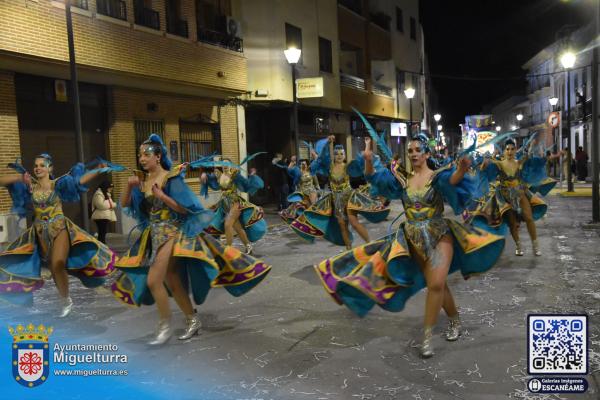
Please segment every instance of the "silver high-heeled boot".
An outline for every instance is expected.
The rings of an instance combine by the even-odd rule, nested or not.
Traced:
[[[167,342],[170,338],[172,334],[170,323],[170,319],[160,319],[156,332],[156,335],[154,339],[148,342],[148,345],[154,346],[163,344]]]
[[[253,245],[249,243],[245,245],[245,254],[250,255],[253,253]]]
[[[424,335],[422,344],[421,349],[421,356],[424,358],[428,358],[434,355],[433,344],[432,346],[433,332],[433,327],[425,327],[424,330]]]
[[[446,340],[449,341],[455,341],[459,338],[461,329],[461,324],[460,320],[459,315],[455,315],[457,316],[451,317],[449,318],[448,325],[446,333]]]
[[[183,334],[177,338],[180,340],[186,340],[197,334],[202,325],[200,319],[196,313],[192,314],[193,315],[186,316],[186,328]]]
[[[71,298],[68,295],[66,298],[62,298],[61,301],[61,311],[58,316],[59,318],[63,318],[69,315],[72,310],[73,306],[73,302]]]
[[[535,256],[541,256],[542,254],[542,253],[539,248],[539,245],[537,240],[533,240],[532,242],[533,252]]]
[[[524,254],[524,253],[521,249],[521,243],[520,241],[516,241],[515,244],[516,245],[515,254],[517,256],[523,256]]]

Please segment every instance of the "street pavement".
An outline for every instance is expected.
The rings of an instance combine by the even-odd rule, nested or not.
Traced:
[[[136,376],[127,377],[127,383],[145,386],[172,386],[175,398],[220,399],[317,399],[367,400],[372,399],[548,399],[561,398],[600,399],[600,286],[599,231],[581,228],[591,217],[591,199],[550,196],[547,217],[537,223],[543,257],[534,257],[525,227],[521,227],[525,257],[514,257],[514,245],[510,238],[499,262],[489,273],[464,281],[457,273],[449,278],[463,321],[464,333],[457,342],[446,342],[442,336],[447,320],[441,313],[435,332],[435,357],[425,360],[420,358],[418,349],[423,321],[425,293],[421,292],[410,300],[402,313],[392,313],[376,308],[362,320],[333,302],[326,294],[312,268],[313,264],[342,250],[321,240],[311,246],[297,237],[271,212],[266,215],[271,227],[267,235],[255,246],[256,253],[273,266],[271,273],[260,285],[243,297],[235,298],[222,289],[213,289],[205,303],[197,308],[204,325],[200,335],[184,342],[173,339],[162,348],[150,348],[145,344],[158,324],[155,307],[128,308],[116,302],[107,289],[86,290],[73,280],[71,286],[76,308],[68,319],[52,321],[56,329],[92,343],[117,343],[131,358],[148,360]],[[587,313],[589,317],[589,389],[585,395],[534,395],[527,391],[526,318],[529,313]],[[59,307],[53,283],[48,282],[36,295],[35,307],[21,311],[24,319],[54,314]],[[367,224],[372,239],[386,234],[387,222],[377,225]],[[180,385],[199,385],[196,395],[176,394]],[[183,315],[174,310],[174,322],[180,334],[183,328]],[[112,236],[111,247],[124,249],[124,237]],[[388,224],[399,211],[399,204],[395,202]]]

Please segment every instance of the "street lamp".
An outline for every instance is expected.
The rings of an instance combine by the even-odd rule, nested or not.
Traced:
[[[561,144],[558,139],[556,133],[554,126],[552,129],[552,135],[555,147],[556,145],[557,147],[557,151],[560,152],[561,150]],[[556,110],[556,104],[557,106],[559,100],[558,97],[552,97],[548,99],[548,101],[552,108],[552,111],[555,112]],[[556,169],[554,169],[554,175],[556,175]]]
[[[440,123],[438,122],[440,121],[442,116],[438,113],[437,112],[434,116],[434,119],[436,123]],[[436,133],[438,133],[436,136],[436,138],[439,134],[439,130],[440,132],[442,128],[442,126],[438,124],[436,129]]]
[[[515,125],[512,125],[511,127],[511,131],[515,131],[519,128]]]
[[[571,127],[570,118],[570,69],[575,65],[576,59],[576,55],[571,51],[567,51],[560,56],[560,61],[567,74],[567,83],[566,87],[567,97],[566,113],[567,119],[567,131],[568,135],[567,140],[567,146],[568,150],[567,155],[567,192],[573,192],[574,189],[572,179],[572,169],[571,171],[572,153]]]
[[[296,152],[296,156],[300,158],[300,147],[298,127],[298,105],[297,100],[296,77],[296,69],[295,67],[299,60],[301,55],[301,50],[294,47],[291,47],[284,51],[284,53],[288,63],[291,65],[292,71],[293,97],[293,123],[294,137]]]
[[[495,126],[497,127],[495,128],[497,132],[500,132],[501,130],[501,126],[497,125],[499,126]]]
[[[405,96],[409,99],[409,103],[410,129],[410,135],[411,137],[413,132],[412,115],[412,100],[415,94],[415,89],[413,88],[406,88],[404,91]]]
[[[518,120],[519,122],[523,119],[523,115],[519,113],[519,114],[516,115],[517,122]]]

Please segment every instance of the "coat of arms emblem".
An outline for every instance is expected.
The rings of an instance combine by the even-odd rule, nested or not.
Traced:
[[[35,387],[40,385],[46,381],[49,374],[49,363],[50,363],[48,338],[53,332],[53,328],[42,325],[36,327],[31,323],[25,327],[19,324],[16,328],[9,327],[9,332],[13,336],[12,351],[12,369],[14,379],[20,384],[26,387]]]

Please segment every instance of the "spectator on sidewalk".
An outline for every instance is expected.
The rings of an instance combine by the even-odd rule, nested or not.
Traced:
[[[587,163],[589,158],[586,152],[584,151],[582,146],[579,146],[576,152],[575,160],[576,162],[577,180],[580,181],[585,182],[586,178],[588,174]]]
[[[116,221],[115,209],[116,205],[112,198],[112,193],[113,185],[107,181],[103,181],[94,194],[92,200],[92,213],[91,217],[96,223],[98,231],[98,240],[101,242],[106,244],[106,236],[110,223]]]
[[[276,154],[272,161],[270,182],[273,190],[275,200],[278,205],[276,210],[281,211],[287,209],[288,205],[287,198],[289,194],[289,179],[287,170],[288,164],[283,158],[282,153],[276,153]]]

